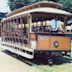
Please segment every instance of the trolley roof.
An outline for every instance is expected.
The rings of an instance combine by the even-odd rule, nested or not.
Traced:
[[[7,15],[7,16],[11,16],[16,14],[17,13],[18,13],[29,10],[37,8],[46,7],[58,8],[62,7],[62,4],[57,3],[55,2],[47,1],[43,1],[41,2],[33,3],[33,4],[25,6],[21,8],[17,9],[14,11],[8,14]]]
[[[68,16],[72,15],[72,14],[66,11],[54,8],[46,7],[42,7],[44,8],[38,8],[26,11],[13,15],[2,20],[2,21],[8,19],[16,17],[25,15],[35,13],[39,12],[37,13],[45,13],[56,14]]]

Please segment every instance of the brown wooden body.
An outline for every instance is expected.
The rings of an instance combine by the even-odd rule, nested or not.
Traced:
[[[56,36],[50,36],[52,37],[46,36],[38,36],[38,48],[36,49],[41,50],[48,50],[52,51],[50,50],[56,51],[54,50],[58,51],[62,51],[63,49],[63,51],[68,50],[70,50],[70,46],[72,46],[70,44],[71,42],[69,37]],[[57,47],[54,46],[54,42],[57,41],[59,42],[59,46]]]
[[[37,41],[35,42],[37,43],[35,48],[37,48],[34,50],[43,50],[56,51],[67,51],[68,50],[69,51],[71,47],[71,41],[70,37],[58,36],[54,36],[42,35],[38,35],[38,36],[32,33],[29,35],[31,35],[30,39],[33,41]],[[55,47],[54,44],[55,41],[58,41],[59,45],[58,47]]]

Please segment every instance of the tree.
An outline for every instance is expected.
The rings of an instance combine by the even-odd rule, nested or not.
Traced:
[[[59,0],[58,2],[62,4],[63,4],[63,8],[62,9],[67,11],[72,12],[72,0]]]
[[[12,11],[16,9],[20,8],[27,5],[31,3],[31,1],[29,0],[8,0],[8,4],[10,8]]]

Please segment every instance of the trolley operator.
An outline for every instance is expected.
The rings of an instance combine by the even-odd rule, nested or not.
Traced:
[[[58,31],[56,30],[64,32],[63,26],[64,24],[65,23],[61,21],[56,19],[52,19],[50,22],[51,26],[51,30],[54,31]]]

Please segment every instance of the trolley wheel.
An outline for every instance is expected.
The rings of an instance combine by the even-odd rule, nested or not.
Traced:
[[[48,59],[48,63],[51,67],[53,64],[53,59]]]

